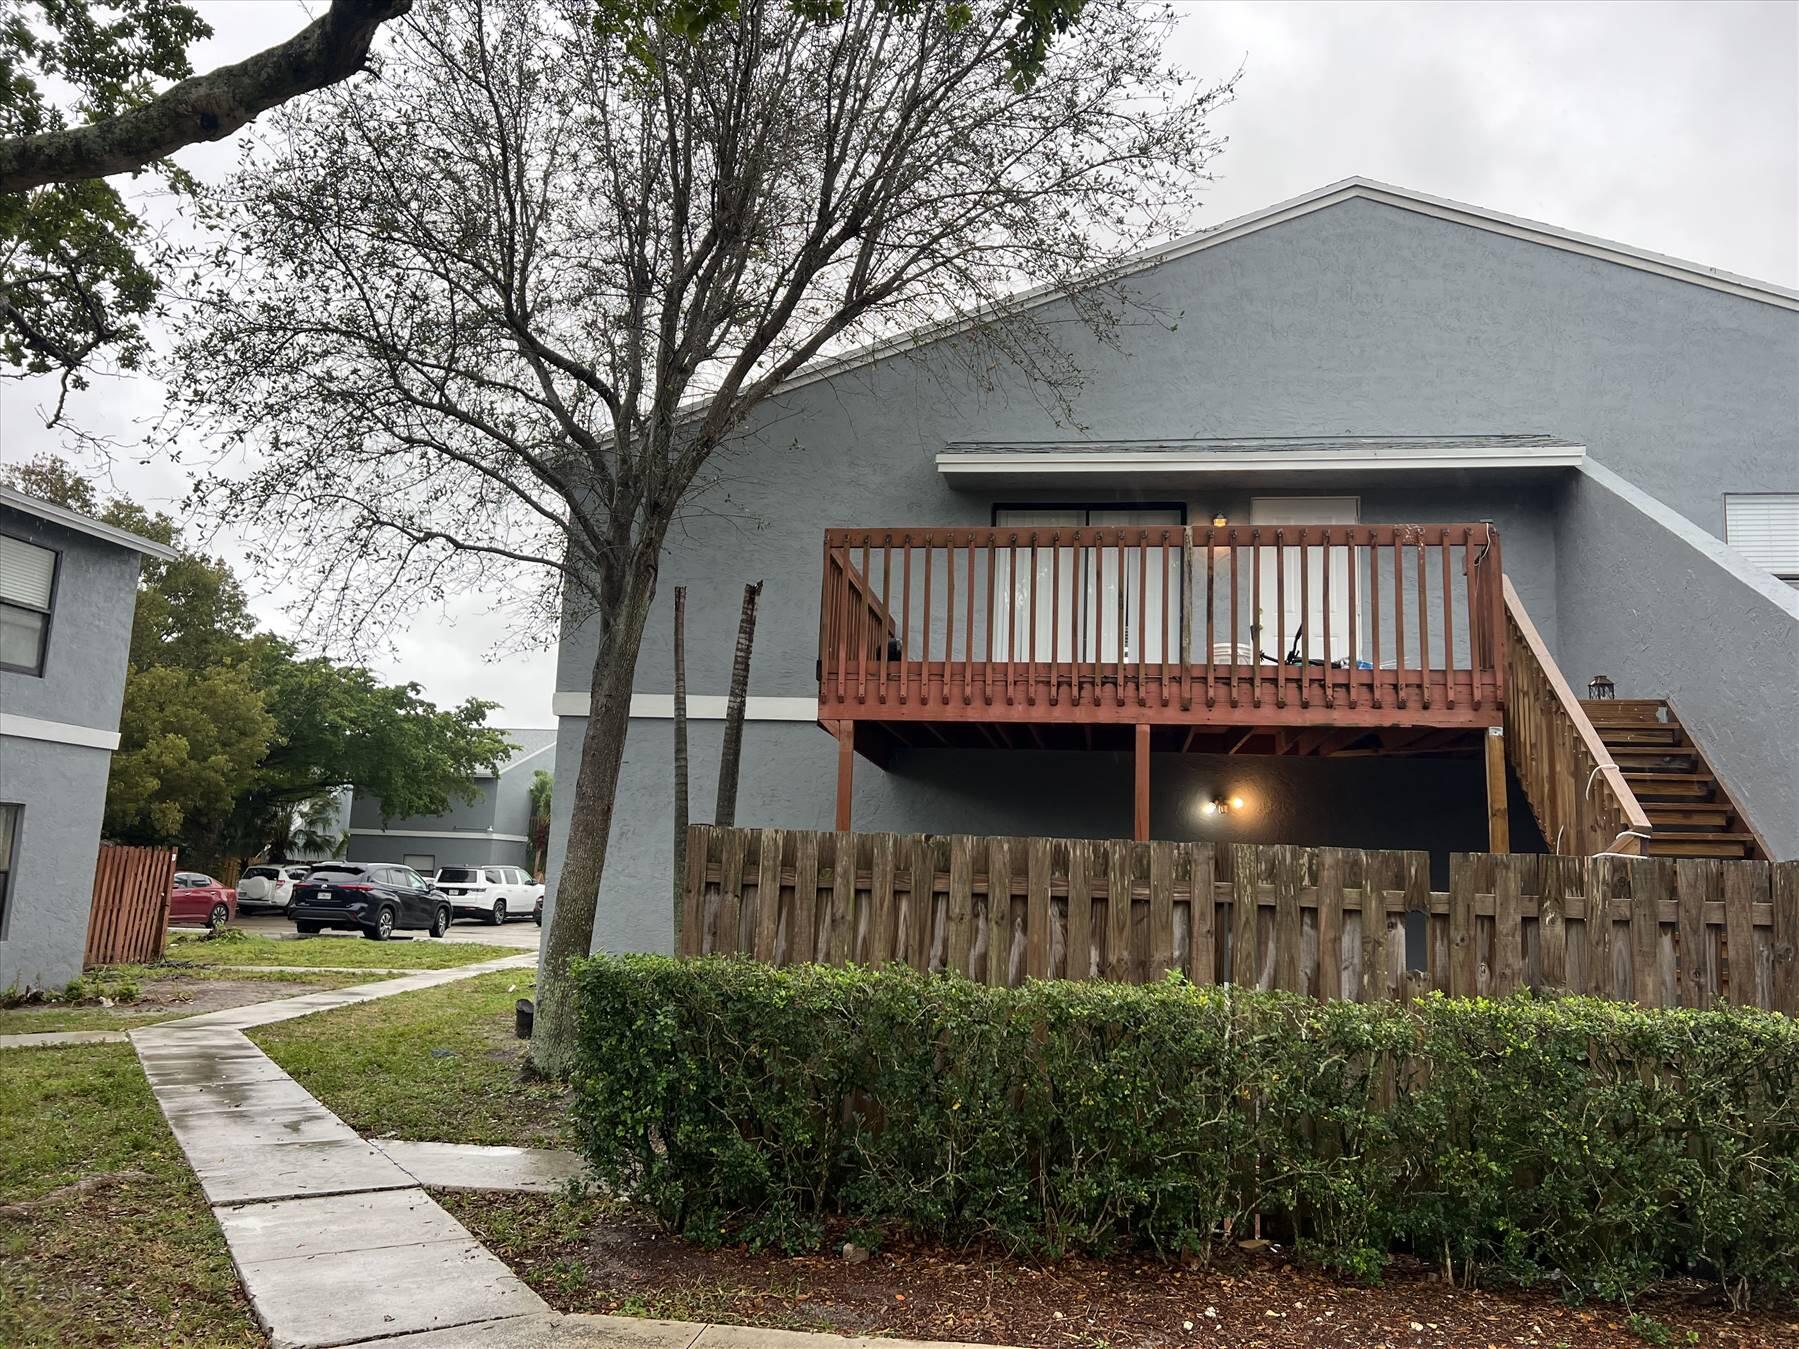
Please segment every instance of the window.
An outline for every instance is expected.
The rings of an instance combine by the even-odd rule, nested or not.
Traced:
[[[485,880],[490,884],[505,884],[509,881],[501,868],[495,867],[485,868]]]
[[[475,870],[468,868],[447,867],[440,871],[437,878],[440,883],[470,884],[479,881],[479,875]]]
[[[13,855],[18,821],[22,812],[21,806],[14,803],[0,803],[0,937],[7,933],[8,898],[10,893],[10,879],[13,869]]]
[[[59,556],[55,551],[8,535],[0,535],[0,668],[41,676]]]
[[[1799,494],[1725,494],[1726,542],[1741,552],[1754,564],[1772,571],[1777,578],[1799,588]]]
[[[1023,555],[1015,578],[1006,552],[996,556],[996,595],[1010,596],[1005,613],[994,614],[993,647],[996,659],[1029,660],[1034,636],[1036,659],[1048,660],[1053,646],[1059,659],[1149,661],[1164,660],[1160,615],[1166,578],[1159,563],[1145,569],[1145,594],[1152,622],[1144,623],[1138,589],[1139,550],[1084,550],[1040,548],[1033,578],[1028,557]],[[1183,525],[1184,509],[1179,506],[1129,507],[995,507],[994,526],[1066,526],[1085,527]],[[1178,554],[1170,560],[1171,596],[1181,595]]]

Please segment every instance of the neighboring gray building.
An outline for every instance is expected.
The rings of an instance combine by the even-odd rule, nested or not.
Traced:
[[[495,772],[476,778],[477,799],[472,805],[456,800],[443,815],[425,818],[384,819],[378,798],[354,796],[350,809],[347,861],[395,861],[427,873],[445,866],[512,865],[531,871],[529,790],[537,770],[552,769],[557,732],[548,728],[514,728],[501,731],[518,748]]]
[[[1799,600],[1780,559],[1799,555],[1799,292],[1358,178],[1176,242],[1143,258],[1122,284],[1138,303],[1110,346],[1082,337],[1068,425],[1012,366],[972,374],[937,335],[823,363],[754,413],[727,455],[727,493],[709,497],[706,529],[671,532],[642,655],[595,940],[611,950],[669,947],[671,593],[686,585],[693,783],[712,781],[742,582],[762,579],[738,823],[829,830],[841,772],[851,770],[857,829],[1117,837],[1133,832],[1131,728],[1102,726],[1083,741],[1015,723],[863,726],[844,742],[820,720],[821,581],[829,567],[866,565],[857,547],[827,563],[825,530],[1291,522],[1373,525],[1495,522],[1507,577],[1570,685],[1608,673],[1622,698],[1669,699],[1773,857],[1799,856]],[[1434,856],[1487,846],[1487,809],[1478,737],[1443,757],[1327,757],[1303,736],[1173,736],[1155,727],[1147,832],[1158,838],[1429,848]],[[558,778],[574,781],[596,638],[591,621],[564,625],[555,698]],[[895,660],[920,656],[918,601],[887,617]],[[1544,847],[1514,781],[1513,847]],[[557,794],[552,828],[550,902],[572,794]],[[1070,581],[1112,602],[1103,560]],[[986,578],[957,571],[957,624]],[[954,679],[969,643],[952,630],[952,659],[931,678]],[[1118,632],[1150,626],[1120,600]],[[992,632],[992,614],[967,615],[971,637]],[[899,586],[897,554],[871,588]],[[1378,668],[1368,649],[1363,631],[1348,658]],[[1465,656],[1467,624],[1455,617],[1454,647]],[[1109,666],[1117,651],[1076,652]],[[934,602],[947,601],[940,555]],[[1218,593],[1248,594],[1243,574]],[[878,534],[868,570],[884,567]]]
[[[173,558],[173,549],[0,486],[0,990],[59,987],[81,973],[111,757],[119,742],[119,724],[141,557]]]

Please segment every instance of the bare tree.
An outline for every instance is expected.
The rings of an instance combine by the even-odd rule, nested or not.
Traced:
[[[721,748],[718,790],[714,821],[719,827],[735,824],[737,795],[741,772],[742,741],[749,672],[759,598],[763,583],[759,581],[745,586],[734,650]]]
[[[686,879],[686,855],[689,820],[689,770],[685,650],[685,617],[686,587],[676,586],[673,592],[673,645],[674,823],[672,888],[674,949],[679,953],[683,932],[683,904]]]
[[[814,358],[855,338],[891,334],[965,310],[980,316],[966,343],[1062,392],[1078,378],[1052,323],[1014,301],[1024,285],[1055,287],[1101,333],[1119,320],[1114,270],[1123,254],[1187,226],[1216,140],[1205,121],[1230,86],[1198,86],[1162,58],[1164,15],[1126,0],[1090,0],[1030,80],[1019,77],[1013,44],[1033,0],[935,6],[852,0],[821,18],[771,0],[745,0],[696,39],[651,16],[618,28],[594,23],[586,5],[514,0],[421,0],[393,29],[379,87],[343,85],[283,110],[241,172],[211,202],[225,247],[169,374],[186,435],[214,426],[249,453],[202,497],[207,508],[280,523],[264,555],[282,560],[314,620],[353,614],[364,634],[441,592],[474,587],[537,621],[557,611],[591,663],[588,713],[543,964],[533,1058],[547,1072],[565,1069],[574,1035],[565,966],[590,948],[639,651],[667,530],[687,496],[722,470],[713,455],[763,400]]]

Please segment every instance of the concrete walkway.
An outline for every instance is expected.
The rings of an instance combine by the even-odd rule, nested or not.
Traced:
[[[580,1172],[578,1158],[556,1151],[364,1139],[301,1087],[241,1033],[249,1028],[494,972],[535,966],[534,952],[482,963],[239,1007],[145,1027],[129,1033],[156,1099],[210,1202],[255,1314],[277,1349],[318,1349],[355,1344],[423,1349],[856,1349],[907,1349],[908,1342],[556,1313],[421,1187],[554,1190]]]

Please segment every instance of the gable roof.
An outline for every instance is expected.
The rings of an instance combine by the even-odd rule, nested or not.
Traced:
[[[496,773],[477,775],[482,777],[503,775],[546,752],[555,749],[558,732],[553,728],[501,728],[503,734],[517,747],[508,758],[501,762]]]
[[[1147,250],[1121,263],[1117,276],[1124,278],[1347,201],[1366,200],[1695,285],[1790,310],[1799,311],[1799,290],[1547,224],[1355,175]],[[884,337],[834,356],[820,358],[782,383],[775,393],[787,392],[963,332],[994,312],[987,307]],[[1038,285],[1008,300],[1008,306],[1031,308],[1063,298],[1064,288]],[[702,396],[683,406],[688,415],[707,402]]]
[[[28,495],[8,486],[0,485],[0,503],[43,520],[138,553],[164,560],[172,560],[176,555],[176,549],[94,519],[75,511]]]

